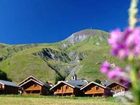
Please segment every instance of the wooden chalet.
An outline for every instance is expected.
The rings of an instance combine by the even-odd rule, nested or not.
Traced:
[[[111,95],[110,89],[109,89],[106,87],[102,85],[95,82],[90,82],[90,83],[80,89],[82,93],[86,96],[107,96]]]
[[[127,91],[129,89],[127,87],[118,83],[114,82],[110,84],[107,86],[110,90],[111,88],[111,91],[113,94],[124,91]]]
[[[77,96],[81,95],[80,89],[81,87],[82,86],[87,84],[87,81],[83,80],[72,80],[68,81],[60,81],[49,90],[52,91],[54,95],[63,95],[61,96],[65,95],[64,96],[68,95],[72,95]]]
[[[33,76],[30,76],[24,80],[19,84],[20,90],[21,93],[24,94],[35,94],[44,95],[48,95],[49,94],[49,90],[50,86],[48,83],[45,83],[37,79]]]
[[[0,80],[0,94],[18,94],[18,90],[19,88],[15,83],[3,80]]]

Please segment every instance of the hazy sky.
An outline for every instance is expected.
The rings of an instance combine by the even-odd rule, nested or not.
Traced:
[[[128,25],[128,11],[130,0],[0,0],[0,43],[16,44],[19,43],[45,43],[56,42],[64,39],[71,35],[74,32],[84,29],[90,28],[99,29],[107,31],[111,31],[112,29],[117,28],[119,27],[123,29],[124,28]]]

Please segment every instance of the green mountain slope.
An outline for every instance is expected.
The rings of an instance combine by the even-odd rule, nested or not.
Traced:
[[[12,45],[0,44],[0,69],[5,72],[6,72],[9,78],[18,83],[22,80],[30,75],[33,75],[45,82],[46,81],[56,82],[58,80],[65,80],[70,79],[73,75],[75,72],[78,76],[78,78],[82,78],[90,80],[101,79],[105,79],[105,76],[100,73],[99,71],[100,65],[104,60],[108,60],[112,62],[116,62],[122,64],[120,65],[124,65],[124,63],[122,62],[117,62],[117,60],[109,55],[109,48],[107,44],[108,33],[103,31],[99,30],[86,29],[75,33],[65,40],[57,43],[49,44],[41,44],[19,45]]]

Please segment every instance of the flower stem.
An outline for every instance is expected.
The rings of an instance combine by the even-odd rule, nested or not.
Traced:
[[[131,2],[129,10],[129,24],[130,28],[134,28],[137,22],[137,18],[135,17],[137,17],[138,9],[137,8],[138,4],[138,0],[131,0]]]
[[[139,67],[137,67],[135,66],[134,68],[134,65],[131,71],[131,75],[132,87],[135,100],[135,105],[140,105],[140,90],[139,79],[137,77],[139,71]]]

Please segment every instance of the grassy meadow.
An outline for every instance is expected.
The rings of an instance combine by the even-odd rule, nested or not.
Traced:
[[[41,96],[0,96],[0,105],[122,105],[122,103],[121,103],[115,99],[110,97],[110,98],[93,97],[57,97],[49,96],[51,97]],[[128,105],[130,105],[129,103]]]

